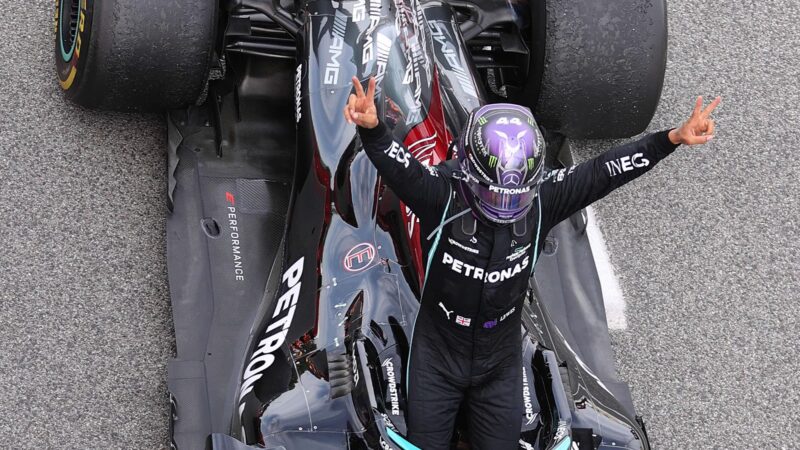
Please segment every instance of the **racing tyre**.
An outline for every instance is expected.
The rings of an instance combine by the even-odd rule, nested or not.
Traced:
[[[55,21],[55,56],[58,79],[67,98],[81,105],[92,108],[118,110],[158,111],[163,109],[184,107],[197,101],[205,89],[213,50],[217,17],[217,0],[212,0],[56,0]]]
[[[636,0],[541,0],[538,7],[532,8],[534,29],[538,25],[547,27],[538,42],[534,36],[534,49],[539,49],[539,76],[530,77],[536,85],[527,87],[529,103],[543,126],[572,138],[617,138],[633,136],[644,131],[654,114],[661,94],[666,64],[667,38],[666,0],[643,1]]]

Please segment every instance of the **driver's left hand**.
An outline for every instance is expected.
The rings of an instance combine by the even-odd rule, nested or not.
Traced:
[[[716,97],[709,106],[703,109],[703,98],[701,96],[697,98],[695,107],[692,114],[689,119],[678,128],[671,130],[669,134],[669,139],[673,144],[696,145],[701,145],[706,143],[714,138],[715,122],[709,116],[721,102],[721,97]]]

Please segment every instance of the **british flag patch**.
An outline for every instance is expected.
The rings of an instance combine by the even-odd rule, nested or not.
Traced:
[[[470,318],[466,318],[459,315],[457,315],[456,318],[456,323],[460,325],[468,327],[469,325],[470,327],[471,320]]]

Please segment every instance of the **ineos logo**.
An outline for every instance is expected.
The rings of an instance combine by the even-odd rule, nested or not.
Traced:
[[[631,156],[627,155],[614,160],[608,161],[605,164],[608,172],[611,177],[636,169],[641,168],[648,167],[650,163],[649,159],[644,158],[642,153],[637,153]]]
[[[392,142],[392,145],[383,152],[399,163],[403,164],[404,168],[408,168],[410,164],[409,159],[410,155],[403,147],[403,146],[396,142]]]
[[[343,262],[345,269],[351,272],[358,272],[367,268],[373,261],[376,253],[373,245],[369,243],[361,243],[351,248],[344,258]]]

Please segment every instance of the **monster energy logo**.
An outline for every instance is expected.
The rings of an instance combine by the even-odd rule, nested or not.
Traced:
[[[535,125],[534,121],[532,117],[528,117],[528,121],[529,125],[533,126]]]
[[[487,123],[487,119],[484,117],[480,117],[478,120],[479,125],[485,125]]]
[[[492,156],[489,157],[489,159],[488,163],[490,168],[494,168],[497,165],[498,159],[497,157],[492,155]]]
[[[535,160],[534,158],[529,158],[528,161],[528,168],[529,170],[533,170],[534,166]]]

